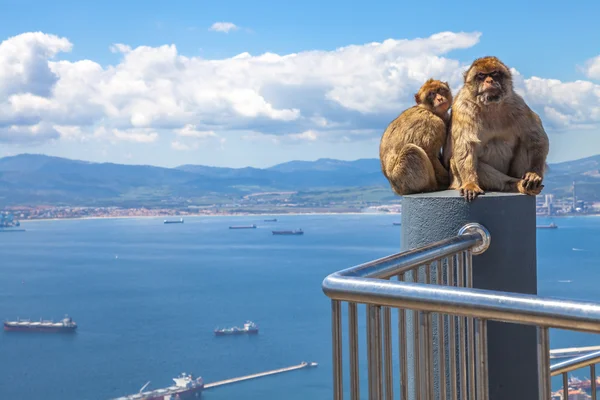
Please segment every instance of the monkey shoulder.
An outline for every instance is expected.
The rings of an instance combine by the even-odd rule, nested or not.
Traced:
[[[380,147],[380,154],[383,155],[391,151],[397,152],[407,144],[413,144],[420,147],[428,153],[432,153],[437,151],[442,147],[446,137],[446,124],[444,120],[430,111],[423,107],[413,106],[403,112],[394,120],[389,124],[383,135]]]
[[[441,149],[446,139],[447,130],[446,123],[443,119],[429,110],[422,107],[415,107],[413,111],[413,118],[410,119],[410,124],[406,125],[407,133],[407,139],[406,143],[410,143],[419,146],[428,153],[433,154]]]
[[[512,100],[513,102],[510,109],[513,115],[510,115],[509,120],[513,122],[515,130],[517,131],[519,136],[523,135],[529,135],[532,133],[536,133],[545,137],[546,135],[540,116],[534,111],[533,111],[521,96],[515,93]]]

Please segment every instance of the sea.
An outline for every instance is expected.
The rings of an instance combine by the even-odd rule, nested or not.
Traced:
[[[332,399],[331,306],[320,285],[327,274],[400,251],[399,215],[381,214],[297,215],[219,217],[185,217],[185,224],[163,224],[163,218],[28,221],[21,223],[26,232],[0,233],[0,319],[59,319],[68,313],[80,326],[75,334],[0,333],[0,400],[25,399],[63,400],[108,399],[138,392],[148,381],[150,390],[172,385],[172,379],[183,372],[203,377],[207,383],[308,362],[317,362],[319,366],[206,390],[202,396],[206,399]],[[560,229],[537,230],[539,295],[585,300],[600,301],[600,217],[565,217],[550,219],[538,218],[538,224],[557,223]],[[599,336],[562,331],[551,331],[551,348],[600,345]],[[240,326],[247,320],[253,320],[260,328],[260,335],[216,337],[212,331],[218,327]],[[271,229],[300,229],[306,233],[301,236],[275,236]],[[257,224],[257,229],[229,230],[230,225]],[[361,392],[366,392],[366,370],[361,360]],[[359,325],[363,339],[365,322],[362,317]],[[263,221],[275,217],[277,222]]]

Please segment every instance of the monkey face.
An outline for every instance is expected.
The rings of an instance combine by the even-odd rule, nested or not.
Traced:
[[[501,101],[503,97],[502,73],[495,70],[494,71],[487,73],[479,71],[475,76],[475,79],[477,87],[477,96],[484,104],[493,103]]]
[[[438,113],[443,113],[447,112],[451,104],[450,100],[445,95],[444,91],[440,90],[432,93],[428,96],[428,101]]]
[[[508,93],[512,92],[511,76],[510,71],[502,62],[495,57],[486,57],[475,60],[465,75],[465,85],[470,88],[473,96],[481,103],[485,105],[502,102]]]
[[[452,95],[448,84],[438,80],[428,79],[415,96],[416,104],[425,106],[438,115],[445,114],[451,106],[452,100]]]

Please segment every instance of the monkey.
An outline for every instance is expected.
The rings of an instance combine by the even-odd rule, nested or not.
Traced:
[[[430,78],[422,86],[414,96],[416,104],[405,110],[389,124],[382,136],[380,144],[380,159],[382,172],[388,180],[393,191],[400,196],[409,194],[436,191],[449,185],[449,175],[447,170],[441,163],[441,148],[446,140],[448,116],[448,111],[452,102],[452,94],[448,83]]]
[[[544,174],[547,168],[546,159],[549,152],[549,140],[539,115],[532,111],[521,96],[514,91],[511,70],[495,56],[486,56],[475,60],[464,73],[464,84],[454,98],[448,129],[447,143],[444,147],[444,165],[449,169],[450,189],[458,189],[461,196],[470,202],[486,191],[517,192],[529,195],[536,195],[542,192]]]

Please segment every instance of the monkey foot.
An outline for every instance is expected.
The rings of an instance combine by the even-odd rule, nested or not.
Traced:
[[[486,193],[476,184],[471,182],[467,183],[466,183],[459,188],[460,195],[464,197],[469,202],[475,199],[478,195]]]
[[[540,187],[542,182],[542,177],[537,174],[538,173],[532,172],[526,172],[519,183],[519,187],[521,184],[524,190],[529,191],[534,191],[538,190],[541,191]]]

